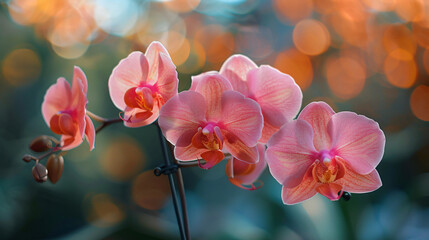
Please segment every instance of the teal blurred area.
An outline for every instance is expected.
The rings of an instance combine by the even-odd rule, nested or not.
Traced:
[[[315,100],[327,101],[336,111],[353,111],[376,120],[386,135],[385,157],[377,168],[384,184],[379,190],[366,194],[353,194],[351,200],[334,202],[320,196],[292,206],[283,205],[280,194],[281,187],[266,169],[261,178],[265,186],[255,191],[242,190],[231,184],[225,174],[225,161],[208,171],[197,168],[183,168],[192,239],[428,239],[429,232],[429,2],[421,0],[345,0],[169,0],[89,0],[7,0],[0,3],[0,239],[180,239],[166,178],[153,176],[152,170],[163,162],[156,126],[129,129],[120,124],[109,126],[96,136],[96,149],[90,152],[87,142],[66,154],[63,175],[58,183],[36,183],[31,174],[32,164],[21,161],[23,155],[30,152],[28,144],[39,135],[52,135],[41,114],[41,106],[46,90],[61,76],[71,82],[74,65],[82,68],[88,79],[88,110],[107,118],[117,118],[119,113],[110,99],[107,84],[112,69],[133,50],[144,51],[151,41],[161,41],[169,51],[179,74],[179,91],[189,89],[192,75],[218,69],[230,55],[238,53],[247,55],[257,63],[271,65],[294,77],[304,94],[303,106]]]

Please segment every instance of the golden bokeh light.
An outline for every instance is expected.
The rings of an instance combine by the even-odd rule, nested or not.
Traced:
[[[122,137],[115,140],[108,145],[105,151],[98,159],[101,168],[106,175],[113,180],[118,181],[124,181],[128,180],[137,174],[142,168],[145,162],[145,157],[139,145],[133,138],[129,137]]]
[[[200,42],[196,41],[190,41],[190,46],[191,44],[189,55],[185,62],[177,67],[178,71],[183,73],[187,73],[190,74],[195,72],[202,68],[205,65],[206,61],[206,53],[204,48]]]
[[[411,87],[415,83],[417,75],[417,66],[414,60],[409,54],[408,52],[401,49],[396,49],[387,56],[384,63],[384,72],[389,83],[396,87],[403,88],[407,88]]]
[[[425,15],[425,5],[429,4],[423,0],[396,0],[396,6],[395,11],[397,15],[401,18],[406,21],[419,21],[424,19]]]
[[[313,77],[313,69],[312,64],[308,56],[300,52],[294,48],[292,48],[278,54],[277,58],[276,58],[274,66],[281,71],[292,76],[301,89],[304,90],[308,88],[311,85]]]
[[[157,210],[162,208],[167,200],[171,194],[167,175],[155,176],[152,170],[148,170],[137,176],[133,182],[132,189],[132,198],[135,203],[139,206],[146,209],[153,210]]]
[[[393,53],[391,57],[397,57],[402,58],[407,56],[407,54],[399,54],[405,50],[410,56],[414,56],[417,48],[417,43],[411,31],[403,25],[395,24],[386,27],[384,31],[383,38],[383,44],[384,48],[387,53]],[[403,51],[394,51],[399,49]]]
[[[182,64],[188,59],[190,52],[190,45],[189,40],[185,38],[181,45],[177,50],[170,52],[171,57],[173,62],[176,66],[178,66]]]
[[[429,49],[429,25],[416,23],[413,23],[412,26],[412,30],[413,34],[419,45],[427,49]]]
[[[1,66],[2,74],[8,83],[14,86],[22,86],[28,84],[32,82],[38,78],[41,72],[41,61],[38,55],[33,50],[27,49],[17,49],[8,54],[3,61]]]
[[[94,225],[98,227],[110,227],[122,221],[125,217],[124,211],[116,204],[114,202],[110,196],[106,194],[98,194],[93,196],[89,200],[89,211],[87,217],[87,221]]]
[[[425,121],[429,121],[429,86],[421,85],[420,85],[414,89],[411,95],[410,99],[410,103],[411,109],[414,115],[421,120]]]
[[[313,10],[313,4],[312,0],[302,0],[298,1],[294,0],[274,0],[273,3],[273,8],[276,14],[280,20],[292,23],[295,23],[306,18],[310,16]]]
[[[391,11],[395,9],[396,1],[397,0],[362,0],[362,3],[366,5],[369,8],[376,11]]]
[[[363,89],[365,85],[366,71],[366,67],[361,63],[350,56],[341,56],[339,57],[333,57],[329,58],[326,62],[326,77],[330,88],[332,92],[338,97],[342,99],[347,100],[357,96]]]
[[[425,49],[423,56],[423,65],[425,70],[428,75],[429,73],[429,49]]]
[[[309,55],[318,55],[326,51],[330,44],[330,36],[328,31],[324,24],[319,21],[311,19],[307,19],[299,22],[295,27],[293,31],[293,41],[297,49],[303,53]]]
[[[200,4],[200,0],[164,0],[166,1],[162,1],[165,7],[173,11],[182,13],[189,12],[193,10]]]

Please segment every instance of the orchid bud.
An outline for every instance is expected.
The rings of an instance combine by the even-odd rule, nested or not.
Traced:
[[[22,159],[23,161],[28,162],[32,161],[33,160],[37,160],[37,159],[36,157],[29,154],[25,154]]]
[[[53,147],[52,142],[52,140],[47,136],[43,135],[36,138],[32,141],[30,145],[30,149],[35,152],[44,152],[52,148]]]
[[[49,158],[47,162],[47,167],[49,180],[53,183],[55,184],[60,178],[62,174],[64,164],[64,160],[62,156],[60,155],[52,154]]]
[[[34,167],[32,168],[32,172],[34,179],[38,182],[42,183],[47,181],[47,179],[48,171],[44,165],[40,163],[36,163]]]

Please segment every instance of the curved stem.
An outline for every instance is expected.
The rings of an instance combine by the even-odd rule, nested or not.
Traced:
[[[101,117],[95,114],[90,111],[86,110],[86,114],[94,120],[100,122],[104,122],[108,121],[108,119]]]
[[[113,119],[107,120],[103,122],[102,123],[101,125],[97,127],[96,132],[97,133],[103,129],[105,127],[114,123],[122,122],[123,120],[119,118],[117,119]]]

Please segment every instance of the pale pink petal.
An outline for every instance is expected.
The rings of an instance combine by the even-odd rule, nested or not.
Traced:
[[[165,60],[169,59],[167,60],[169,61],[164,63],[170,65],[168,62],[170,62],[174,66],[168,52],[165,48],[161,43],[157,41],[153,41],[148,47],[146,50],[145,55],[147,60],[149,64],[149,68],[148,77],[147,83],[153,85],[158,81],[161,71],[159,70],[161,61],[160,56],[163,55],[166,57]]]
[[[342,189],[342,186],[338,184],[334,183],[326,183],[324,184],[320,184],[317,188],[316,186],[316,191],[323,195],[332,201],[336,201],[337,200],[342,196],[338,194]]]
[[[71,89],[69,83],[63,78],[58,78],[57,83],[51,85],[44,96],[44,100],[42,104],[42,114],[45,121],[48,126],[50,126],[50,121],[53,115],[57,114],[60,111],[66,110],[70,107],[72,99]]]
[[[96,136],[95,128],[91,119],[89,116],[85,115],[85,120],[86,124],[85,131],[85,135],[90,147],[90,151],[92,151],[94,149],[95,145],[95,134]]]
[[[158,76],[157,81],[155,85],[157,87],[158,91],[162,96],[165,102],[178,93],[178,84],[179,80],[178,80],[176,68],[169,56],[162,53],[160,53],[158,67]]]
[[[330,149],[331,145],[331,139],[328,133],[327,128],[329,122],[331,118],[335,113],[332,109],[327,103],[323,102],[312,102],[305,107],[300,114],[298,118],[307,122],[312,126],[314,134],[314,138],[313,142],[315,147],[318,151]]]
[[[309,168],[302,180],[296,187],[290,188],[283,186],[282,191],[282,199],[284,204],[291,205],[299,203],[312,197],[317,193],[315,189],[317,185],[316,181],[314,181],[314,180],[311,173],[312,168]]]
[[[302,120],[297,120],[286,123],[277,133],[275,133],[268,142],[265,158],[268,164],[270,172],[276,180],[287,188],[292,188],[298,185],[302,180],[307,170],[315,160],[316,152],[313,145],[313,133],[310,125],[306,122]]]
[[[222,108],[221,117],[222,122],[225,129],[239,138],[245,145],[250,146],[255,146],[257,142],[260,138],[262,133],[263,122],[263,118],[260,109],[259,105],[253,100],[245,97],[241,94],[235,91],[228,91],[222,94],[221,103]]]
[[[258,151],[256,146],[250,147],[243,142],[240,138],[231,133],[226,130],[221,130],[222,132],[222,136],[224,140],[224,150],[228,151],[232,156],[244,162],[253,164],[258,162],[259,160],[259,156]]]
[[[225,91],[232,90],[230,83],[222,76],[215,72],[209,72],[192,77],[193,81],[197,78],[198,83],[195,87],[195,91],[201,94],[206,99],[207,109],[206,116],[208,121],[217,121],[221,120],[221,99],[222,95]]]
[[[280,129],[280,127],[275,127],[267,122],[265,120],[264,123],[262,131],[262,135],[260,139],[259,140],[260,143],[264,143],[265,145],[272,135]]]
[[[86,96],[87,94],[87,90],[88,86],[87,79],[82,69],[77,66],[74,66],[73,79],[72,83],[73,87],[72,88],[72,94],[75,95],[81,92]],[[79,84],[76,83],[81,83]]]
[[[149,68],[149,65],[145,56],[140,52],[135,51],[131,53],[127,58],[121,60],[117,66],[113,70],[108,82],[110,96],[113,102],[118,109],[124,110],[126,106],[124,100],[124,96],[127,90],[133,87],[138,87],[142,84],[146,82]]]
[[[205,100],[203,96],[199,93],[192,91],[186,91],[182,92],[165,103],[161,109],[159,118],[158,123],[161,128],[164,135],[174,146],[180,137],[184,134],[189,131],[194,131],[196,132],[201,122],[205,121],[206,107]]]
[[[365,193],[374,191],[382,186],[382,183],[379,175],[377,171],[375,170],[366,175],[362,175],[356,172],[346,163],[344,163],[345,173],[343,177],[335,182],[336,183],[343,186],[343,190],[354,193]]]
[[[180,147],[176,146],[174,150],[174,154],[176,159],[182,161],[189,161],[193,160],[202,159],[201,154],[208,151],[207,149],[199,148],[197,148],[191,144],[185,147]]]
[[[333,115],[328,126],[328,131],[332,140],[332,148],[336,150],[338,155],[344,159],[357,173],[365,175],[368,174],[374,170],[381,160],[384,152],[385,138],[383,131],[379,127],[378,123],[362,115],[358,115],[352,112],[340,112]]]
[[[266,65],[264,65],[256,69],[252,70],[248,73],[247,78],[249,89],[249,97],[257,101],[261,108],[265,121],[276,127],[281,127],[286,121],[290,121],[298,114],[302,101],[302,94],[301,90],[292,77],[286,74],[282,73],[276,69]]]
[[[241,165],[251,165],[247,163],[233,158],[230,160],[232,165],[232,175],[231,177],[237,180],[242,184],[247,185],[249,185],[255,182],[259,177],[262,173],[265,168],[266,168],[267,164],[264,158],[265,148],[263,144],[258,144],[257,147],[258,152],[259,156],[259,160],[255,165],[254,163],[254,168],[249,173],[245,174],[240,174],[238,175],[234,174],[234,166]]]
[[[248,87],[246,82],[247,75],[250,70],[257,68],[257,65],[251,60],[247,57],[243,55],[233,55],[226,60],[222,66],[219,73],[229,80],[234,90],[238,91],[243,94],[247,96],[249,92],[248,91]]]

